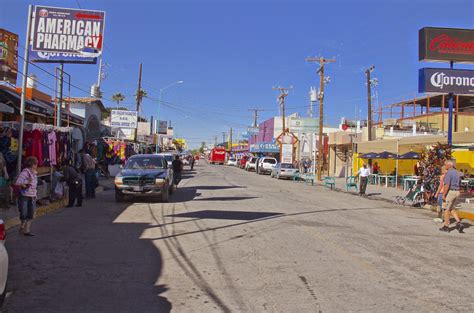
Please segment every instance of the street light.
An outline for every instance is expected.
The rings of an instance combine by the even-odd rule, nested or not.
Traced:
[[[184,82],[182,79],[160,89],[159,99],[158,108],[158,112],[156,120],[156,137],[157,135],[156,142],[156,151],[158,154],[159,148],[159,119],[160,109],[162,101],[163,91],[171,87],[179,84],[183,84]]]

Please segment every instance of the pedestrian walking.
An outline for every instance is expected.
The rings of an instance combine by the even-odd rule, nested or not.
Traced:
[[[95,198],[95,189],[97,185],[96,167],[96,163],[92,157],[83,150],[80,150],[79,153],[81,157],[82,165],[81,169],[83,174],[84,174],[86,194],[86,198]]]
[[[370,174],[370,169],[368,168],[366,163],[364,163],[362,168],[359,169],[358,175],[360,183],[359,188],[359,194],[360,196],[364,196],[365,195],[368,181],[368,177]]]
[[[69,165],[63,165],[62,171],[63,177],[61,177],[61,181],[65,181],[69,188],[69,196],[68,203],[67,207],[73,207],[75,203],[77,207],[82,207],[82,180],[79,174],[73,166]]]
[[[189,159],[191,171],[193,170],[194,166],[195,160],[194,156],[191,156],[190,161]]]
[[[31,226],[36,207],[37,193],[37,185],[38,181],[37,176],[37,171],[38,161],[36,157],[28,157],[25,161],[26,168],[19,174],[15,184],[17,190],[19,217],[21,222],[20,227],[20,233],[26,236],[34,236],[31,232]]]
[[[444,213],[443,208],[443,196],[444,184],[444,180],[447,170],[446,171],[446,166],[442,166],[441,174],[438,188],[435,194],[435,198],[437,201],[438,207],[437,209],[438,213],[438,217],[434,220],[437,222],[443,222],[443,217]]]
[[[181,176],[183,168],[183,163],[180,159],[179,155],[176,155],[175,160],[173,160],[172,164],[173,172],[173,176],[176,187],[178,185],[181,179]]]
[[[454,163],[451,161],[447,161],[445,166],[446,166],[447,171],[444,178],[443,193],[443,199],[445,203],[444,220],[444,225],[438,230],[445,232],[450,232],[450,214],[454,217],[456,221],[456,228],[459,233],[463,233],[464,227],[455,209],[456,204],[460,194],[459,187],[460,189],[460,175],[458,171],[454,168]]]

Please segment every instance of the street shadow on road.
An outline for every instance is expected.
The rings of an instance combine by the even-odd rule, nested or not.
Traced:
[[[239,220],[248,221],[266,218],[273,216],[281,215],[284,213],[272,212],[262,212],[240,211],[212,210],[203,210],[201,211],[187,212],[183,213],[168,215],[165,217],[175,217],[201,219],[214,219],[235,220]]]
[[[193,200],[196,201],[235,201],[244,200],[255,199],[259,197],[245,196],[233,196],[225,197],[227,196],[224,196],[220,197],[216,197],[198,198]]]
[[[85,201],[82,208],[63,209],[34,221],[33,230],[36,236],[31,238],[20,236],[14,228],[8,234],[7,247],[10,255],[9,294],[4,307],[5,312],[171,312],[172,305],[166,297],[161,296],[168,288],[163,285],[157,285],[164,266],[161,251],[149,240],[140,238],[149,224],[144,222],[134,221],[134,215],[127,211],[129,204],[117,204],[113,199],[113,192],[98,194],[96,200]]]
[[[188,188],[194,188],[200,190],[218,190],[229,189],[244,188],[248,188],[245,186],[194,186]]]
[[[371,208],[361,207],[363,208],[332,209],[316,210],[285,214],[286,213],[270,212],[266,212],[273,215],[258,218],[254,219],[246,220],[232,224],[228,224],[220,226],[212,227],[200,230],[194,231],[184,232],[176,234],[155,238],[152,240],[161,240],[169,238],[187,235],[204,232],[212,231],[245,225],[246,224],[269,221],[270,220],[291,217],[302,215],[309,215],[325,213],[333,212],[356,211],[369,211],[374,210],[395,209],[392,207],[387,207]],[[190,215],[184,216],[189,213],[183,213],[183,215],[179,216],[179,214],[175,215],[176,217],[186,217],[193,218],[192,213],[196,212],[189,212]],[[232,211],[223,211],[223,214],[232,214]],[[189,221],[195,220],[194,218]]]

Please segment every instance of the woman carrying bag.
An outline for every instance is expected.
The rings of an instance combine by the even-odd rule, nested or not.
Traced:
[[[26,168],[21,172],[16,181],[15,187],[18,198],[18,203],[19,217],[21,222],[20,231],[22,233],[26,236],[34,236],[31,232],[31,225],[36,207],[37,189],[37,185],[38,181],[37,176],[37,171],[38,161],[36,157],[28,157],[25,162]]]

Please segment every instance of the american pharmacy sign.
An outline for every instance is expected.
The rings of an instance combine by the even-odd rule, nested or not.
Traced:
[[[37,51],[53,53],[64,53],[93,56],[97,56],[101,54],[103,47],[105,16],[105,11],[100,11],[82,10],[41,6],[35,6],[34,13],[34,21],[32,35],[32,50]]]

